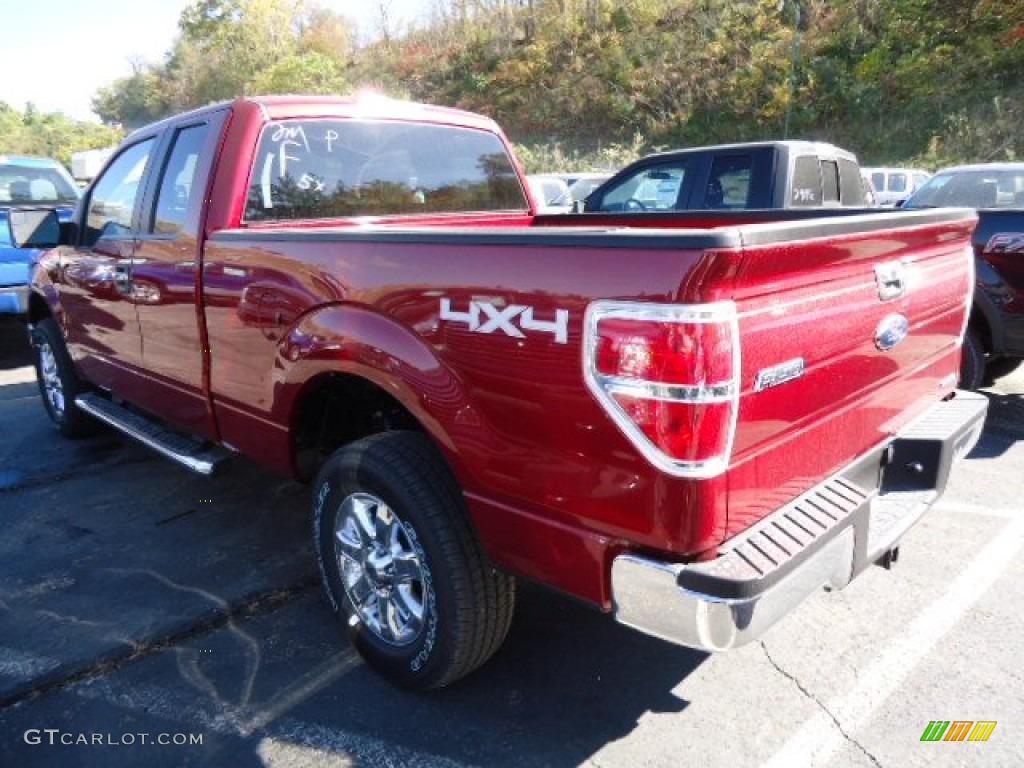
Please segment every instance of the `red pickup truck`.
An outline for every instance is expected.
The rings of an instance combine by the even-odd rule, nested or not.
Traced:
[[[821,585],[843,586],[872,563],[893,561],[900,538],[942,492],[952,463],[970,450],[982,430],[987,400],[955,388],[973,277],[969,240],[976,216],[962,209],[906,213],[755,211],[537,217],[508,141],[490,119],[457,111],[378,99],[262,97],[216,105],[160,122],[130,135],[94,182],[58,246],[44,253],[34,273],[29,313],[43,403],[62,434],[79,436],[97,417],[199,472],[213,472],[235,453],[312,484],[313,532],[328,601],[369,663],[402,687],[444,686],[477,667],[497,651],[512,620],[516,576],[540,582],[589,602],[644,632],[709,651],[749,642]]]

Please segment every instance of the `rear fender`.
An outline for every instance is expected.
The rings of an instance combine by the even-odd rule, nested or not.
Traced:
[[[440,362],[430,345],[406,327],[370,309],[354,305],[334,304],[317,310],[303,317],[280,341],[278,360],[283,369],[279,378],[283,396],[279,401],[284,423],[291,423],[306,387],[325,373],[342,373],[358,376],[373,383],[400,403],[422,426],[440,448],[462,481],[466,480],[466,467],[460,457],[459,447],[472,431],[482,428],[482,422],[458,379]]]

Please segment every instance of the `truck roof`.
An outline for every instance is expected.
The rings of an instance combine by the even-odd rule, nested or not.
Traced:
[[[1024,170],[1024,162],[994,162],[990,163],[978,163],[944,167],[935,173],[937,174],[953,172],[990,171],[1019,171]]]
[[[207,113],[229,107],[233,109],[258,109],[267,121],[294,118],[352,118],[391,120],[408,120],[420,122],[434,122],[501,133],[496,122],[485,116],[461,110],[395,99],[372,91],[349,96],[291,95],[275,95],[244,97],[229,101],[219,102],[140,127],[131,134],[148,132],[167,123],[179,123]]]
[[[0,154],[0,164],[32,168],[51,168],[57,166],[64,168],[57,160],[51,158],[38,156],[10,155]]]
[[[766,140],[764,141],[744,142],[679,148],[648,155],[647,158],[669,157],[693,153],[740,151],[746,151],[758,148],[775,148],[803,154],[813,154],[824,156],[844,157],[856,161],[856,155],[831,143],[805,140]]]

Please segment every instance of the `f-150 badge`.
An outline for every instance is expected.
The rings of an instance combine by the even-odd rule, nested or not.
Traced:
[[[988,241],[985,247],[984,251],[988,253],[1016,253],[1024,251],[1024,233],[1011,233],[998,233],[993,235]]]
[[[452,322],[466,323],[471,332],[490,334],[500,331],[506,335],[515,338],[526,338],[524,331],[551,333],[557,343],[566,344],[568,340],[568,310],[556,308],[554,320],[537,320],[534,315],[534,308],[530,306],[511,304],[501,307],[485,301],[470,301],[467,312],[452,310],[452,301],[448,298],[440,298],[440,319]]]

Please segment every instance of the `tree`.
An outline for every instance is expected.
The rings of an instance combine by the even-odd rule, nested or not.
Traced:
[[[161,64],[136,64],[133,73],[98,91],[92,105],[103,121],[136,127],[173,113],[240,96],[276,92],[300,92],[323,93],[342,92],[348,89],[345,73],[354,53],[355,30],[346,19],[323,8],[289,0],[198,0],[184,10],[179,21],[179,35]]]
[[[289,55],[277,61],[267,69],[257,75],[246,87],[253,94],[298,93],[326,94],[347,92],[349,87],[334,60],[325,54],[315,51],[308,51],[304,53]]]
[[[0,144],[6,153],[33,155],[55,158],[68,167],[72,153],[83,150],[106,147],[118,143],[124,133],[119,129],[90,122],[81,122],[73,120],[63,113],[41,113],[30,102],[23,113],[0,101]]]

